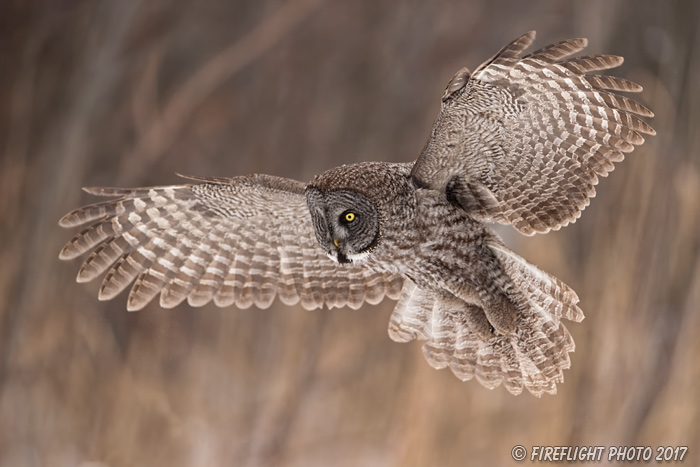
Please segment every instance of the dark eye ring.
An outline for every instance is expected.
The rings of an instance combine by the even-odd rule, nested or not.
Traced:
[[[348,223],[349,223],[353,222],[356,218],[356,216],[354,212],[348,211],[341,216],[341,219]]]

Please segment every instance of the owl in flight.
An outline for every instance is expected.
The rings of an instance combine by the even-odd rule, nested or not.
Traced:
[[[424,150],[414,163],[372,162],[341,166],[317,176],[308,184],[263,174],[226,178],[187,177],[196,183],[146,188],[85,188],[88,193],[112,199],[72,211],[59,221],[62,227],[87,226],[62,249],[59,258],[68,260],[91,251],[79,270],[77,282],[89,282],[105,272],[98,299],[110,300],[134,282],[128,297],[128,310],[139,310],[160,293],[160,306],[170,309],[184,301],[197,308],[213,300],[217,306],[268,308],[277,296],[286,305],[300,304],[307,309],[375,304],[387,297],[398,301],[389,323],[389,336],[398,343],[422,339],[424,356],[435,369],[449,367],[460,380],[476,379],[488,389],[502,384],[514,395],[526,388],[533,394],[554,393],[570,363],[569,354],[575,345],[561,319],[583,320],[576,293],[560,280],[534,266],[508,248],[486,222],[510,224],[526,236],[556,230],[576,220],[594,195],[599,176],[605,176],[654,129],[638,117],[654,116],[646,107],[611,91],[640,92],[641,86],[617,77],[587,74],[620,66],[623,57],[608,55],[571,57],[586,47],[587,39],[571,39],[522,55],[536,35],[532,31],[516,39],[471,73],[465,68],[458,71],[443,93],[441,109]]]

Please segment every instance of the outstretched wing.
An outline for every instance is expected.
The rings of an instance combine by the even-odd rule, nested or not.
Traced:
[[[347,306],[357,309],[363,302],[378,303],[385,296],[397,299],[402,283],[402,278],[361,266],[340,266],[329,259],[318,245],[304,195],[305,184],[264,174],[226,179],[197,179],[206,183],[136,189],[96,188],[85,189],[92,194],[117,198],[75,210],[60,220],[62,227],[88,226],[63,247],[60,259],[71,259],[92,250],[77,275],[77,282],[91,281],[106,271],[99,293],[100,300],[110,300],[134,282],[128,300],[128,310],[140,310],[160,292],[160,305],[169,309],[187,299],[191,306],[201,306],[212,300],[219,306],[235,305],[240,308],[269,306],[277,295],[284,304],[301,303],[306,309]]]
[[[543,233],[575,221],[594,195],[599,176],[606,176],[626,154],[645,141],[641,134],[654,135],[654,130],[637,116],[652,117],[652,112],[641,105],[611,91],[640,92],[641,86],[621,78],[586,74],[619,66],[624,58],[608,55],[569,57],[587,47],[587,39],[572,39],[548,46],[525,56],[520,55],[534,41],[535,33],[529,32],[512,42],[470,75],[466,69],[461,69],[447,86],[440,112],[427,145],[411,172],[418,185],[442,191],[477,218],[511,224],[524,234]]]

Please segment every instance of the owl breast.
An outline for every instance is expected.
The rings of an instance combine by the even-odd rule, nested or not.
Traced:
[[[462,210],[449,203],[445,196],[432,190],[416,189],[415,194],[416,201],[412,212],[409,217],[412,225],[404,225],[395,232],[400,233],[395,240],[391,234],[386,236],[388,254],[400,260],[404,274],[414,279],[417,284],[433,289],[444,289],[446,283],[455,281],[467,283],[475,281],[473,271],[481,266],[481,258],[479,252],[484,241],[494,238],[495,234],[481,223],[471,218]]]
[[[520,298],[515,287],[491,249],[487,245],[502,245],[500,238],[488,227],[472,218],[464,211],[449,202],[446,197],[432,190],[416,189],[413,211],[408,217],[411,221],[392,231],[400,235],[387,234],[382,248],[378,249],[376,259],[385,264],[397,264],[397,271],[409,279],[421,289],[441,298],[443,306],[448,306],[456,315],[470,323],[474,333],[485,338],[494,330],[506,335],[514,330]]]

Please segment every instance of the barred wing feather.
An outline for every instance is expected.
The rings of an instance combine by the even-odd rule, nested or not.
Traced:
[[[304,196],[304,183],[265,175],[255,175],[228,179],[198,179],[205,183],[134,189],[100,188],[85,189],[91,194],[116,198],[75,210],[59,221],[62,227],[86,226],[61,250],[60,259],[72,259],[90,251],[77,276],[78,283],[91,281],[106,272],[99,293],[100,300],[112,299],[132,284],[127,306],[129,310],[139,310],[160,293],[160,305],[170,309],[186,299],[193,306],[201,306],[213,300],[216,305],[267,308],[276,297],[288,305],[299,303],[307,309],[348,306],[356,309],[365,302],[377,303],[385,297],[397,298],[402,282],[402,278],[362,266],[339,266],[328,258],[317,244]]]

